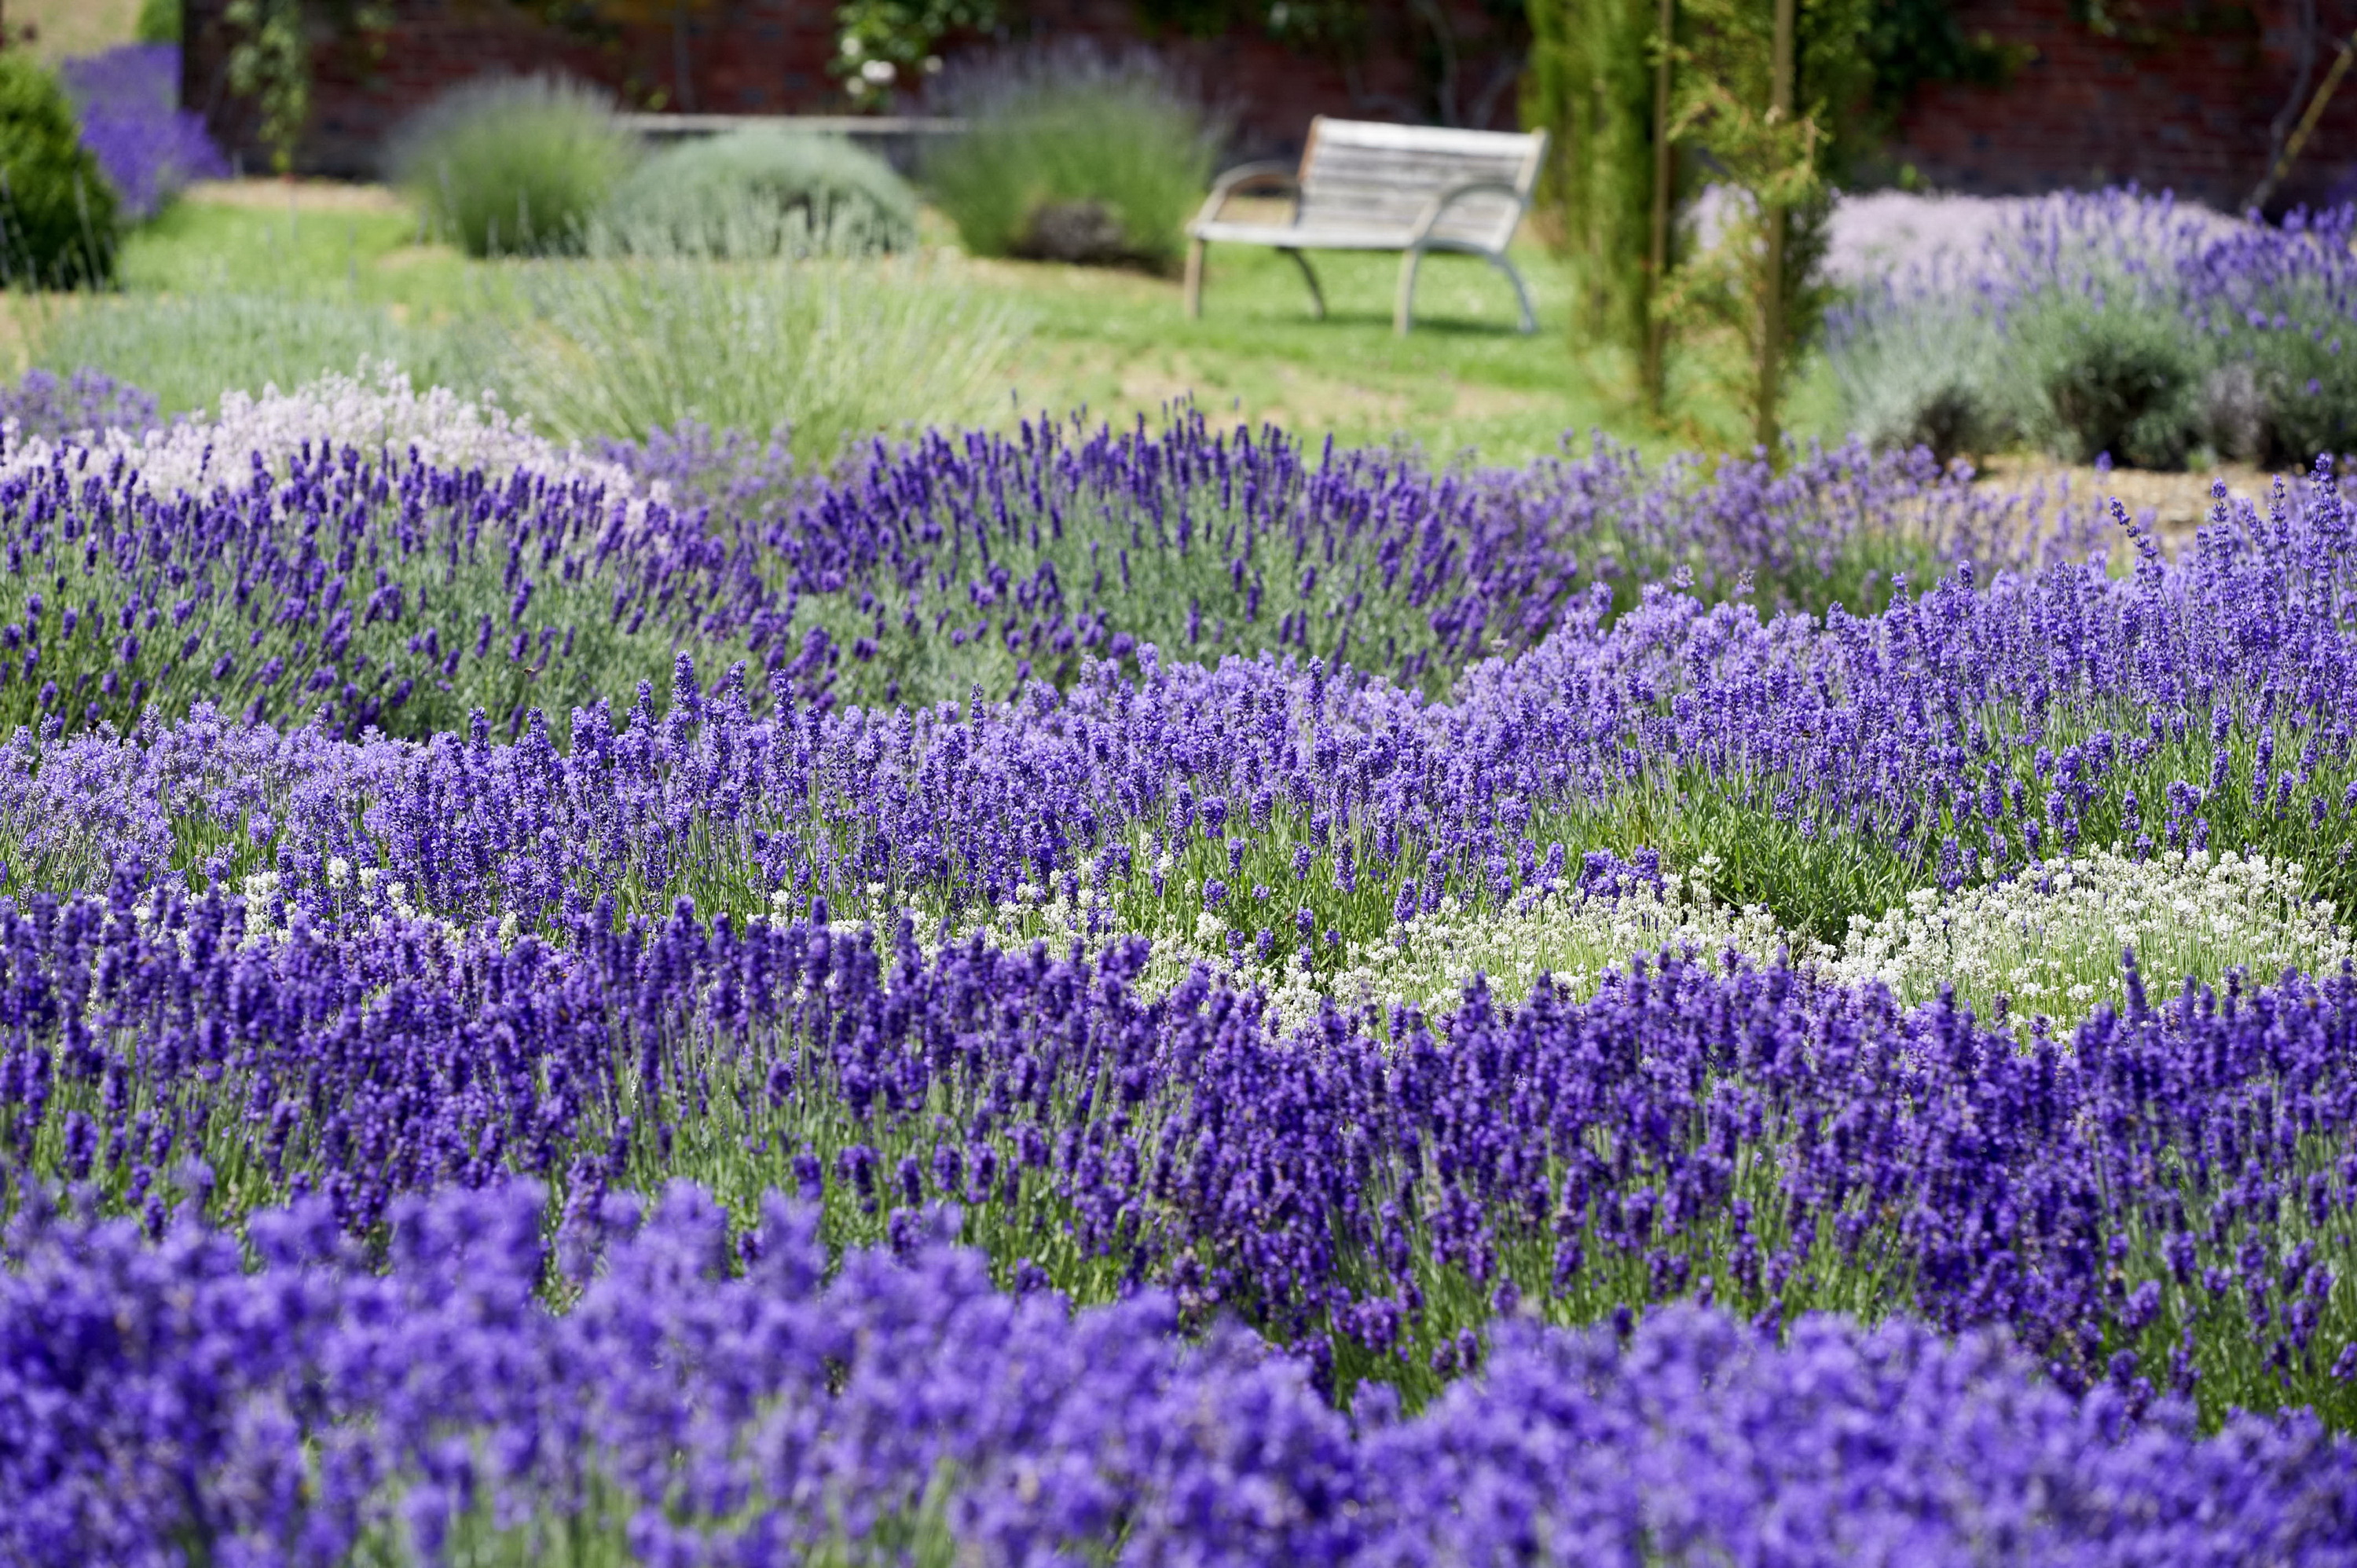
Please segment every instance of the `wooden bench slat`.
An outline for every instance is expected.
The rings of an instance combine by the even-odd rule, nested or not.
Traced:
[[[1328,182],[1404,182],[1439,187],[1477,178],[1492,178],[1512,183],[1518,180],[1523,158],[1457,158],[1387,153],[1371,154],[1352,149],[1336,149],[1318,146],[1302,179],[1305,187]]]
[[[1529,134],[1407,125],[1378,122],[1338,120],[1320,116],[1316,127],[1317,137],[1329,145],[1394,148],[1415,152],[1436,151],[1475,155],[1491,152],[1525,152],[1534,139]]]

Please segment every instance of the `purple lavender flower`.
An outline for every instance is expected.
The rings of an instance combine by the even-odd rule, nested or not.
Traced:
[[[162,426],[157,401],[143,391],[86,366],[62,380],[48,371],[31,369],[16,387],[0,386],[0,421],[16,421],[18,441],[38,438],[54,443],[91,432],[121,429],[137,435]]]
[[[59,76],[80,115],[82,144],[91,151],[118,193],[124,216],[135,221],[152,218],[191,179],[226,177],[229,162],[209,134],[201,115],[178,107],[182,53],[178,44],[133,44],[63,63]]]
[[[2180,1402],[2059,1391],[2005,1338],[1802,1316],[1781,1345],[1706,1308],[1652,1313],[1623,1333],[1501,1326],[1476,1353],[1482,1367],[1416,1415],[1374,1389],[1341,1414],[1313,1387],[1315,1369],[1232,1327],[1189,1340],[1162,1292],[1078,1312],[1050,1292],[998,1293],[983,1259],[920,1227],[901,1255],[856,1250],[829,1268],[817,1210],[767,1194],[750,1246],[728,1247],[729,1217],[705,1189],[681,1182],[609,1214],[591,1274],[562,1312],[542,1303],[544,1192],[526,1183],[449,1189],[389,1215],[381,1272],[339,1239],[328,1197],[251,1215],[245,1243],[185,1216],[151,1243],[127,1226],[26,1208],[10,1226],[0,1302],[0,1552],[26,1564],[162,1560],[191,1549],[238,1561],[336,1562],[396,1518],[423,1552],[524,1521],[575,1536],[628,1526],[633,1553],[672,1560],[791,1560],[931,1515],[966,1550],[1004,1562],[1121,1554],[1202,1563],[1491,1563],[1672,1558],[2135,1563],[2350,1563],[2357,1529],[2357,1453],[2308,1420],[2233,1416],[2205,1438]]]

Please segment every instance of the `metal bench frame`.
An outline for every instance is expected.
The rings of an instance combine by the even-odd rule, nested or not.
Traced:
[[[1325,319],[1323,291],[1305,252],[1312,249],[1402,252],[1394,304],[1394,332],[1405,337],[1412,324],[1414,289],[1421,260],[1429,252],[1478,255],[1504,275],[1515,291],[1521,333],[1535,332],[1536,321],[1527,284],[1506,253],[1512,233],[1528,209],[1544,156],[1546,134],[1483,134],[1488,156],[1465,161],[1494,170],[1501,156],[1519,159],[1512,179],[1486,174],[1445,183],[1434,191],[1415,220],[1404,226],[1373,218],[1353,228],[1348,220],[1301,223],[1304,206],[1317,192],[1320,137],[1328,129],[1361,138],[1373,134],[1405,156],[1447,162],[1449,144],[1467,141],[1464,132],[1421,132],[1417,127],[1330,120],[1323,116],[1314,119],[1299,166],[1274,161],[1250,164],[1222,173],[1188,230],[1189,240],[1184,283],[1185,311],[1189,319],[1200,318],[1205,252],[1211,241],[1265,245],[1292,257],[1309,289],[1314,318]],[[1292,212],[1285,225],[1238,224],[1222,220],[1231,198],[1254,190],[1276,190],[1292,196]],[[1458,204],[1474,196],[1503,196],[1512,202],[1512,220],[1500,220],[1486,236],[1438,231]]]

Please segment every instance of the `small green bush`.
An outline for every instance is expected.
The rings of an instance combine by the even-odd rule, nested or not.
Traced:
[[[180,44],[183,40],[183,0],[142,0],[135,28],[135,37],[138,42],[151,44]]]
[[[2002,330],[1987,313],[1966,304],[1942,301],[1910,309],[1863,313],[1845,324],[1827,356],[1845,427],[1878,447],[1927,447],[1943,465],[1960,456],[1978,457],[2006,448],[2018,435],[2017,376],[2008,374]]]
[[[2026,331],[2053,446],[2081,463],[2104,453],[2136,467],[2165,470],[2181,468],[2195,438],[2201,366],[2183,323],[2161,310],[2117,306],[2109,307],[2074,303],[2045,307]]]
[[[883,161],[840,138],[759,126],[675,146],[649,158],[619,187],[600,220],[627,246],[716,257],[771,256],[785,253],[851,254],[907,250],[916,242],[918,201],[907,184]]]
[[[2261,412],[2255,422],[2255,454],[2273,466],[2305,468],[2321,453],[2344,453],[2357,446],[2357,349],[2346,350],[2339,332],[2297,325],[2250,330],[2240,345],[2249,359],[2224,366],[2226,371],[2244,371],[2255,390]]]
[[[1884,444],[1906,447],[1925,446],[1943,466],[1959,457],[1980,457],[2006,444],[2006,426],[1984,388],[1968,378],[1951,375],[1926,378],[1906,413],[1905,421]]]
[[[638,161],[638,144],[613,115],[609,100],[596,89],[560,77],[483,78],[459,85],[427,107],[395,134],[388,162],[391,175],[429,214],[438,230],[475,256],[558,252],[578,248],[584,226],[609,199]]]
[[[1211,113],[1153,56],[1138,53],[1115,58],[1068,48],[1006,53],[951,76],[942,91],[951,107],[972,122],[970,131],[930,148],[922,167],[929,190],[973,254],[1168,267],[1178,258],[1184,243],[1184,224],[1208,185],[1219,133]]]
[[[68,286],[102,284],[113,277],[118,236],[118,203],[94,156],[81,145],[75,113],[59,81],[22,50],[0,51],[0,280],[15,285]]]

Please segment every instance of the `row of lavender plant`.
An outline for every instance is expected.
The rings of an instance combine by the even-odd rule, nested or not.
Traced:
[[[1330,1011],[1301,1031],[1274,1027],[1261,998],[1196,977],[1158,999],[1133,989],[1147,944],[1131,938],[1101,956],[1006,953],[975,940],[926,958],[905,926],[890,944],[820,924],[700,922],[684,907],[657,929],[585,929],[565,949],[403,919],[263,934],[235,899],[139,901],[124,880],[114,898],[0,908],[8,1054],[0,1069],[0,1128],[11,1197],[60,1180],[159,1232],[178,1194],[232,1217],[313,1192],[354,1239],[374,1239],[403,1193],[519,1174],[562,1181],[565,1237],[611,1192],[692,1176],[742,1214],[788,1176],[827,1211],[831,1241],[901,1239],[933,1202],[965,1203],[965,1231],[1012,1283],[1046,1283],[1091,1301],[1165,1284],[1195,1326],[1233,1312],[1347,1384],[1371,1375],[1420,1394],[1466,1364],[1495,1315],[1580,1323],[1694,1295],[1774,1327],[1803,1309],[1913,1314],[1944,1329],[2005,1326],[2068,1388],[2159,1386],[2218,1412],[2305,1402],[2341,1425],[2357,1416],[2357,1164],[2345,1134],[2357,1112],[2357,984],[2345,977],[2147,1002],[2132,972],[2127,1012],[2022,1040],[1947,1003],[1906,1012],[1878,986],[1834,987],[1791,970],[1663,954],[1576,1004],[1544,984],[1521,1006],[1499,1006],[1478,982],[1436,1026],[1404,1009],[1381,1029]]]
[[[1674,464],[1656,475],[1616,447],[1522,472],[1440,476],[1390,454],[1302,451],[1277,431],[1220,433],[1189,415],[1157,434],[1027,424],[1019,439],[978,435],[869,449],[824,482],[794,483],[781,451],[693,429],[609,450],[616,476],[677,484],[679,502],[718,499],[721,510],[637,503],[581,478],[451,471],[320,440],[268,474],[225,451],[193,493],[153,489],[136,446],[98,467],[70,439],[0,479],[10,586],[0,596],[0,722],[126,723],[150,707],[175,717],[198,699],[257,718],[422,736],[457,728],[477,706],[511,736],[530,705],[558,717],[601,694],[619,703],[678,647],[785,670],[808,701],[916,704],[1013,692],[1034,677],[1067,685],[1090,656],[1126,660],[1149,642],[1174,659],[1287,650],[1439,693],[1474,658],[1532,646],[1583,583],[1608,582],[1626,607],[1638,583],[1683,570],[1714,594],[1873,599],[1893,566],[2014,561],[2042,520],[2018,503],[1992,503],[1914,458],[1819,452],[1779,477],[1763,463]],[[135,392],[89,379],[29,381],[14,399],[18,440],[72,417],[139,413]]]
[[[772,1194],[741,1230],[696,1187],[599,1206],[592,1248],[554,1269],[540,1235],[541,1192],[518,1182],[404,1202],[390,1221],[384,1266],[361,1262],[318,1199],[253,1216],[242,1238],[184,1216],[152,1245],[125,1224],[48,1213],[18,1217],[0,1299],[0,1492],[38,1505],[0,1511],[0,1552],[27,1565],[167,1562],[773,1564],[856,1561],[1384,1564],[1557,1563],[2224,1565],[2357,1561],[2357,1455],[2307,1418],[2278,1423],[2238,1415],[2205,1442],[2179,1406],[2110,1391],[2067,1398],[1998,1338],[1804,1318],[1781,1346],[1706,1308],[1578,1333],[1501,1325],[1483,1370],[1411,1418],[1379,1388],[1338,1412],[1294,1364],[1232,1331],[1196,1344],[1175,1332],[1184,1310],[1162,1291],[1078,1312],[1051,1293],[996,1291],[982,1261],[920,1226],[896,1250],[831,1258],[815,1209]],[[570,1301],[561,1315],[540,1305],[552,1276]]]
[[[1206,917],[1264,961],[1319,964],[1448,900],[1495,908],[1557,881],[1584,849],[1655,850],[1679,867],[1706,866],[1719,895],[1830,939],[1926,886],[1975,884],[2081,848],[2258,850],[2296,864],[2345,917],[2357,902],[2352,848],[2351,543],[2337,486],[2323,478],[2278,499],[2273,518],[2230,520],[2173,567],[2131,529],[2143,560],[2125,579],[2067,562],[1982,585],[1964,569],[1878,617],[1761,620],[1749,606],[1660,589],[1609,626],[1601,586],[1573,603],[1537,650],[1475,666],[1449,703],[1288,658],[1179,665],[1142,646],[1132,669],[1094,661],[1063,693],[1035,681],[1012,702],[911,710],[837,709],[798,693],[799,660],[773,673],[765,714],[740,671],[705,687],[681,655],[666,714],[647,685],[626,714],[600,703],[575,712],[566,746],[529,710],[511,746],[485,721],[421,744],[237,727],[206,715],[124,736],[20,731],[0,758],[0,856],[14,887],[102,887],[114,868],[200,886],[261,874],[320,919],[352,908],[363,877],[400,885],[421,913],[560,930],[610,897],[619,913],[665,915],[679,896],[740,918],[823,894],[850,918],[919,908],[926,919],[1087,886],[1107,930],[1189,936]],[[464,545],[454,524],[420,558]]]

